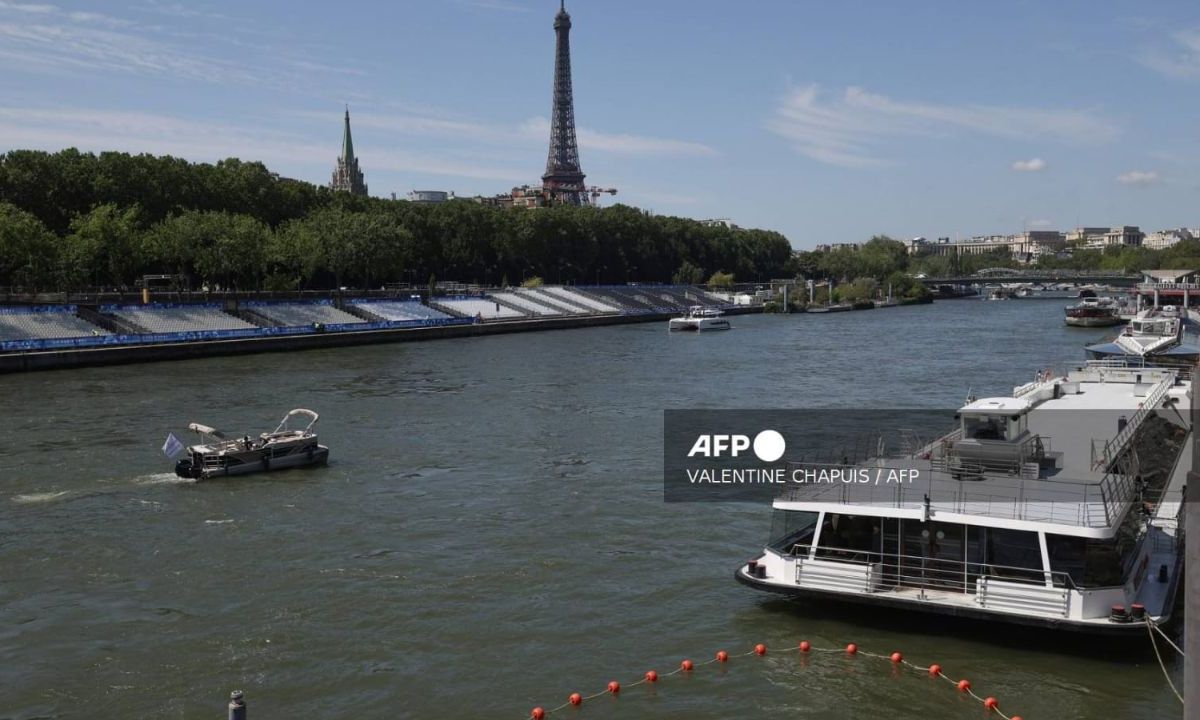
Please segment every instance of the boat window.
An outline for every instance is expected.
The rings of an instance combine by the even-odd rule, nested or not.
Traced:
[[[986,536],[986,562],[989,567],[987,574],[1007,578],[1019,579],[1042,580],[1042,562],[1040,546],[1036,532],[996,528],[990,528]]]
[[[1051,534],[1047,534],[1047,544],[1052,571],[1067,573],[1075,584],[1082,587],[1109,587],[1121,585],[1124,580],[1124,568],[1135,544],[1127,532],[1119,531],[1115,537],[1110,539],[1095,539]]]
[[[992,439],[999,440],[1006,438],[1006,429],[1007,419],[1002,416],[975,416],[965,415],[964,420],[964,437],[968,439]]]
[[[868,561],[870,553],[878,553],[880,549],[880,530],[878,517],[846,515],[827,513],[821,531],[817,556],[835,559]]]
[[[769,548],[785,554],[791,553],[796,545],[801,545],[805,551],[810,546],[816,526],[818,516],[817,512],[783,510],[776,509],[773,514],[771,535],[768,544]]]

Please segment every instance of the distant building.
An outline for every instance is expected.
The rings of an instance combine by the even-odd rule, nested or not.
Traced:
[[[348,107],[345,112],[342,152],[338,159],[330,184],[330,188],[335,191],[342,191],[364,196],[368,194],[368,190],[363,174],[359,168],[358,159],[354,154]]]
[[[1072,246],[1094,249],[1101,249],[1117,246],[1138,246],[1142,244],[1143,234],[1137,226],[1120,226],[1116,227],[1078,227],[1066,233],[1066,243]]]
[[[1186,228],[1181,228],[1170,230],[1163,230],[1146,234],[1142,242],[1143,247],[1150,249],[1159,250],[1165,249],[1170,247],[1185,239],[1193,239],[1195,236],[1192,231]]]
[[[724,227],[730,229],[738,229],[737,225],[727,218],[718,218],[714,219],[707,219],[698,221],[702,226],[717,227]]]
[[[471,199],[485,205],[497,207],[541,208],[550,205],[552,201],[552,193],[544,187],[525,185],[523,186],[515,187],[508,193],[488,197],[478,196]]]
[[[432,204],[444,203],[454,198],[454,192],[431,190],[413,190],[408,193],[408,200],[415,203]]]
[[[946,236],[931,242],[922,237],[914,238],[906,243],[909,254],[919,254],[945,256],[983,255],[998,252],[1008,254],[1019,262],[1025,263],[1034,262],[1043,256],[1055,255],[1064,249],[1066,242],[1063,234],[1057,231],[1043,230],[1032,230],[1016,235],[1000,235],[978,236],[964,240],[952,241]]]
[[[814,247],[814,252],[830,252],[841,249],[857,250],[861,248],[861,243],[853,242],[849,242],[845,243],[819,244]]]

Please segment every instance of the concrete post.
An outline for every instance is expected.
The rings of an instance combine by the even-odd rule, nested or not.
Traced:
[[[1200,442],[1195,441],[1200,425],[1200,395],[1193,380],[1191,413],[1192,431],[1192,471],[1188,473],[1185,494],[1185,587],[1184,615],[1185,619],[1184,648],[1186,652],[1184,686],[1185,705],[1184,716],[1186,720],[1200,720],[1200,662],[1196,658],[1200,651]],[[1198,368],[1193,368],[1193,378],[1198,374]]]
[[[239,690],[235,690],[231,692],[230,701],[228,707],[228,720],[246,720],[247,716],[247,707],[243,696],[243,692]]]

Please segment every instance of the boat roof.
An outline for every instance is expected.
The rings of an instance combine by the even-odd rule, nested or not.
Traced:
[[[981,414],[998,414],[1023,413],[1028,411],[1032,406],[1029,401],[1021,398],[1007,397],[991,397],[976,400],[962,407],[959,411]]]

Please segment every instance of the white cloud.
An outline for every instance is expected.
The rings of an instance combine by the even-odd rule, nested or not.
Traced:
[[[580,127],[577,131],[577,140],[581,150],[624,155],[644,156],[699,157],[710,157],[718,154],[714,148],[700,143],[664,138],[634,135],[622,133],[611,134]],[[521,125],[521,131],[532,139],[548,142],[550,130],[550,121],[543,117],[529,119]]]
[[[1128,185],[1147,185],[1156,183],[1160,180],[1158,173],[1154,171],[1146,171],[1134,170],[1123,173],[1117,177],[1117,182]]]
[[[907,136],[942,136],[959,132],[1018,139],[1045,139],[1067,142],[1104,142],[1117,137],[1118,128],[1095,114],[1081,111],[1008,106],[973,105],[944,105],[899,101],[855,87],[847,87],[840,96],[826,97],[815,84],[790,90],[767,123],[768,128],[790,142],[797,152],[821,162],[848,167],[870,166],[887,162],[877,151],[891,139]]]
[[[1139,59],[1142,64],[1165,75],[1181,78],[1188,78],[1200,76],[1200,27],[1180,30],[1170,33],[1167,38],[1167,42],[1144,53]]]
[[[1014,162],[1011,167],[1013,171],[1024,172],[1038,172],[1046,168],[1045,160],[1035,157],[1028,160],[1022,160]]]

